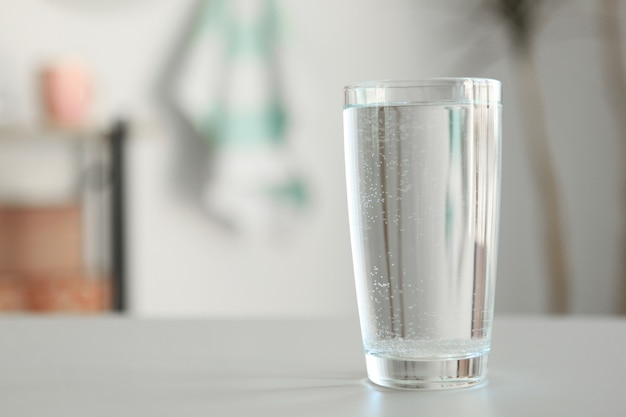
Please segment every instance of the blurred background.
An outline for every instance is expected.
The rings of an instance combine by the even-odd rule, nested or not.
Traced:
[[[371,0],[321,1],[288,0],[0,0],[0,310],[15,311],[96,313],[116,310],[139,316],[276,317],[353,316],[357,315],[348,229],[342,135],[343,86],[356,82],[379,79],[412,79],[439,76],[474,76],[500,79],[504,87],[503,179],[496,312],[503,313],[617,314],[626,312],[625,269],[626,159],[626,4],[618,0]]]

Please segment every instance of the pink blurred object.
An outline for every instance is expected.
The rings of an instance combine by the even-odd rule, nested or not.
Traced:
[[[45,66],[42,72],[42,90],[44,103],[48,119],[54,125],[62,128],[75,129],[84,127],[87,122],[92,93],[91,76],[86,67],[78,61],[66,60],[54,62]]]

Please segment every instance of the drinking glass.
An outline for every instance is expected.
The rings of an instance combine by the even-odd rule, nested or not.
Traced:
[[[490,344],[493,312],[499,219],[501,124],[501,83],[495,80],[471,78],[441,78],[416,81],[378,81],[355,84],[345,88],[344,133],[349,215],[354,270],[362,335],[369,380],[379,385],[395,388],[449,388],[476,385],[484,379]]]

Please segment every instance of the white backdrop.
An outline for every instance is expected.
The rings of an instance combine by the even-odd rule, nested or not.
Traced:
[[[356,314],[347,221],[342,140],[342,86],[358,81],[388,78],[408,79],[435,76],[482,76],[501,79],[504,84],[504,141],[501,232],[497,298],[498,312],[542,313],[546,311],[546,274],[537,221],[537,205],[528,167],[523,128],[504,30],[493,20],[472,11],[480,2],[407,0],[279,1],[287,29],[281,52],[285,98],[289,108],[288,138],[291,155],[311,184],[312,203],[287,232],[275,237],[233,235],[215,224],[194,200],[193,178],[181,174],[181,158],[193,146],[155,101],[155,87],[196,2],[163,0],[87,4],[76,0],[0,0],[0,60],[6,63],[4,73],[17,121],[31,124],[39,118],[35,71],[45,60],[63,55],[81,55],[93,68],[97,84],[93,123],[101,128],[122,112],[136,122],[129,145],[129,284],[131,312],[145,316],[175,315],[246,316],[319,316]],[[598,39],[592,20],[595,2],[575,1],[551,14],[541,35],[537,53],[549,117],[549,127],[563,189],[568,248],[573,282],[572,307],[576,313],[611,313],[616,307],[619,224],[624,213],[620,205],[618,140],[601,77]]]

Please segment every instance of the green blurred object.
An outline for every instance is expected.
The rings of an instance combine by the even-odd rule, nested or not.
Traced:
[[[219,148],[228,147],[251,147],[278,146],[285,143],[286,117],[285,109],[277,101],[259,109],[234,111],[223,103],[219,103],[201,122],[202,130],[208,133],[207,137],[211,138],[214,145]]]
[[[222,45],[221,54],[215,61],[223,64],[223,80],[219,91],[215,91],[214,104],[200,117],[196,123],[217,148],[232,146],[246,146],[257,147],[261,145],[275,146],[283,144],[286,130],[287,113],[280,97],[280,90],[275,59],[279,20],[277,6],[274,0],[262,0],[258,19],[238,19],[233,1],[224,0],[206,1],[199,23],[194,32],[194,37],[213,36]],[[238,81],[232,78],[232,72],[243,66],[256,66],[263,74],[267,85],[259,87],[267,89],[267,93],[252,106],[248,103],[238,103],[237,99],[229,96]]]
[[[296,209],[303,209],[309,204],[309,194],[307,185],[303,178],[297,177],[292,177],[289,181],[283,184],[280,184],[269,187],[267,191],[270,196],[277,201],[286,203]]]
[[[279,59],[279,47],[281,22],[278,4],[275,0],[208,0],[202,2],[194,17],[195,21],[184,38],[183,52],[179,56],[170,94],[176,110],[206,146],[211,166],[202,188],[202,201],[208,213],[233,230],[258,230],[272,228],[271,223],[278,219],[289,224],[295,224],[289,217],[310,205],[310,192],[306,178],[300,171],[300,167],[289,147],[288,134],[289,113],[283,99]]]

